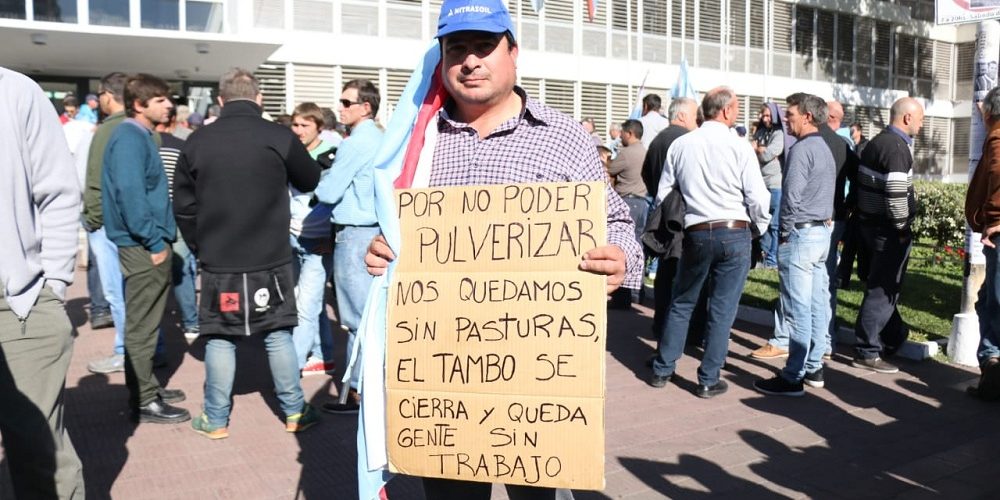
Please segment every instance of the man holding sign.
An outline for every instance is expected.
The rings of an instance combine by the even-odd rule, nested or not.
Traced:
[[[515,85],[518,50],[509,13],[500,0],[456,0],[444,2],[439,19],[438,39],[441,53],[440,76],[444,94],[443,105],[427,128],[427,133],[417,130],[427,141],[414,171],[402,175],[406,180],[396,186],[425,187],[603,181],[605,177],[596,151],[589,138],[573,119],[536,101]],[[607,277],[607,294],[620,287],[639,288],[642,256],[625,203],[605,182],[603,196],[607,201],[607,244],[601,240],[583,255],[577,269]],[[424,478],[424,487],[427,498],[444,499],[490,498],[490,483]],[[372,241],[365,261],[369,272],[377,277],[385,273],[389,262],[396,257],[382,236]],[[508,490],[511,498],[556,498],[555,489],[512,485]]]

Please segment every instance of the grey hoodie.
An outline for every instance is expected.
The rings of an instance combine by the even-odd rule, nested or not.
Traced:
[[[48,285],[60,298],[64,298],[66,287],[72,282],[74,261],[77,249],[79,224],[80,192],[73,160],[55,109],[38,85],[25,76],[0,66],[0,198],[4,205],[0,215],[0,292],[20,320],[27,317],[43,286]]]
[[[784,162],[785,144],[785,136],[781,122],[778,106],[771,102],[766,103],[770,109],[772,118],[772,127],[766,128],[760,121],[753,138],[761,145],[767,147],[763,153],[756,153],[761,166],[761,170],[765,183],[769,189],[780,189],[782,185],[782,167]]]

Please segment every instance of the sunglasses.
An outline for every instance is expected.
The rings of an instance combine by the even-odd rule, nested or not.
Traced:
[[[359,105],[364,103],[362,101],[358,101],[354,102],[344,99],[340,99],[339,101],[342,107],[346,108],[350,107],[354,105]]]

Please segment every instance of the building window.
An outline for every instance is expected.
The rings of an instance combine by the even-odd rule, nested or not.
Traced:
[[[342,4],[342,29],[344,34],[352,34],[374,36],[378,35],[378,6],[346,4]]]
[[[766,38],[766,34],[764,30],[765,22],[765,5],[764,0],[750,0],[749,42],[750,48],[764,48]],[[783,46],[788,46],[790,35],[784,39],[783,44],[778,44],[778,39],[781,35],[775,32],[776,45]],[[778,17],[780,6],[776,6],[776,11],[774,15],[776,25],[779,20]]]
[[[185,7],[186,11],[186,30],[189,31],[219,33],[223,32],[223,6],[220,2],[188,0]]]
[[[293,15],[293,26],[294,30],[324,32],[332,32],[333,28],[333,4],[328,1],[304,0],[297,0],[292,3]],[[418,24],[417,31],[420,29]]]
[[[108,26],[129,26],[130,13],[129,6],[129,0],[90,0],[89,7],[89,16],[90,24]]]
[[[142,0],[141,5],[141,27],[145,28],[175,30],[179,30],[179,0]]]
[[[21,1],[0,0],[0,18],[13,19],[26,19],[25,1]]]
[[[635,32],[637,20],[637,0],[624,0],[612,4],[612,27],[616,30],[625,30],[630,28]]]
[[[280,29],[284,28],[284,5],[282,0],[254,0],[253,8],[254,10],[254,27],[261,28]]]
[[[73,23],[77,23],[77,4],[76,0],[34,0],[34,20],[39,21]]]
[[[666,0],[644,0],[643,6],[642,30],[644,34],[652,35],[667,36],[667,20],[668,12]]]

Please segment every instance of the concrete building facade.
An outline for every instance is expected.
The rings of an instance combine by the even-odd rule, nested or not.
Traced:
[[[733,86],[743,99],[743,123],[753,123],[760,103],[802,90],[841,101],[846,107],[845,127],[856,120],[873,136],[888,120],[888,108],[896,98],[909,95],[922,99],[928,112],[925,127],[915,146],[921,176],[964,181],[967,172],[975,26],[935,26],[933,0],[794,0],[601,0],[592,21],[583,0],[547,0],[541,13],[533,11],[530,0],[508,0],[520,43],[519,82],[532,96],[577,118],[593,117],[600,133],[628,116],[643,81],[645,91],[667,96],[676,79],[680,62],[686,59],[694,86],[699,92],[721,84]],[[180,93],[208,103],[219,75],[234,64],[255,69],[263,84],[266,110],[273,114],[288,112],[304,100],[334,107],[343,81],[364,77],[377,82],[385,102],[379,118],[385,123],[421,53],[432,43],[441,0],[0,0],[0,64],[23,71],[58,92],[84,92],[96,86],[95,78],[111,70],[144,71],[169,79]]]

